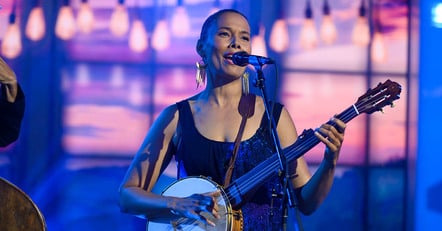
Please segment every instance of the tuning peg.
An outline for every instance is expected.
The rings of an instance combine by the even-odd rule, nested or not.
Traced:
[[[380,112],[384,114],[384,110],[382,108],[378,110],[380,111]]]
[[[393,104],[392,102],[390,105],[391,108],[394,108],[395,106],[394,102]]]

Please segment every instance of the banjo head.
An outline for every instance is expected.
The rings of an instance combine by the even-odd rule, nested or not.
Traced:
[[[210,214],[206,212],[201,212],[202,216],[216,224],[215,228],[198,220],[187,218],[180,218],[170,221],[170,223],[158,223],[149,221],[147,230],[153,230],[157,231],[166,230],[181,230],[204,231],[227,231],[231,230],[233,219],[232,213],[234,212],[231,207],[226,194],[222,187],[208,178],[200,176],[201,177],[185,177],[169,185],[162,193],[163,196],[186,197],[196,194],[201,194],[213,192],[219,190],[222,194],[217,198],[216,202],[219,208],[220,219],[216,219]]]

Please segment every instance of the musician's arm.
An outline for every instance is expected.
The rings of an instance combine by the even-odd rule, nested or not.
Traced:
[[[321,129],[336,141],[330,142],[323,137],[319,137],[322,142],[326,142],[327,147],[325,156],[319,167],[312,176],[308,168],[308,165],[303,157],[298,158],[297,161],[293,161],[289,166],[289,174],[293,188],[294,188],[298,203],[298,207],[302,213],[307,215],[313,213],[320,205],[326,197],[330,190],[333,183],[336,163],[339,153],[343,138],[343,134],[339,134],[336,129],[323,125]],[[278,127],[278,132],[280,135],[281,146],[284,147],[294,143],[297,137],[294,124],[290,116],[286,110],[283,110]],[[339,122],[339,125],[346,127],[343,123]]]
[[[120,187],[120,207],[122,212],[143,216],[150,218],[161,216],[168,217],[173,215],[170,211],[170,206],[174,199],[152,193],[151,191],[158,179],[163,169],[167,165],[171,158],[172,154],[171,152],[172,138],[176,128],[177,120],[177,114],[176,106],[174,105],[165,109],[151,127],[143,142],[143,143],[132,162]]]
[[[317,209],[329,193],[334,180],[335,167],[337,162],[342,144],[344,139],[345,123],[337,119],[333,119],[336,124],[338,125],[340,132],[334,127],[328,124],[323,124],[315,134],[326,146],[323,160],[311,179],[298,191],[301,205],[305,214],[311,214]]]
[[[176,147],[177,138],[176,133],[178,114],[176,105],[172,105],[163,111],[151,128],[146,137],[140,149],[137,153],[124,179],[120,188],[120,207],[122,212],[144,217],[157,222],[164,221],[170,221],[171,218],[186,217],[199,220],[209,225],[214,226],[215,224],[205,217],[200,215],[200,212],[206,212],[210,213],[216,218],[220,218],[216,202],[216,198],[221,194],[217,191],[206,194],[194,194],[184,198],[165,196],[152,193],[151,191],[163,170],[171,160],[173,147]]]
[[[300,187],[296,189],[296,193],[299,205],[300,210],[303,214],[308,215],[313,213],[321,204],[324,200],[328,194],[331,188],[334,179],[335,165],[330,163],[324,159],[321,163],[319,167],[307,183]]]

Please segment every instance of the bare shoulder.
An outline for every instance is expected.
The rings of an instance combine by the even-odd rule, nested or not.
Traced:
[[[297,137],[297,132],[296,127],[289,112],[288,111],[285,107],[282,107],[282,109],[277,127],[278,133],[280,137],[281,141],[281,145],[284,147],[290,145],[296,141]]]
[[[172,104],[168,106],[162,110],[159,116],[159,118],[164,117],[168,117],[173,116],[178,112],[178,108],[176,104]]]
[[[265,112],[265,108],[264,101],[262,97],[263,96],[257,95],[255,95],[256,100],[255,101],[255,112],[260,112],[264,113]]]
[[[152,126],[152,129],[164,129],[168,128],[172,130],[175,128],[178,120],[178,108],[176,104],[172,104],[163,109],[156,119]]]
[[[285,123],[283,125],[287,123],[293,124],[294,126],[294,123],[292,119],[292,117],[286,108],[283,105],[281,112],[280,119],[281,123]]]
[[[293,124],[293,121],[291,116],[287,109],[284,106],[284,105],[279,102],[276,102],[282,105],[282,108],[278,124],[279,127],[279,124],[283,124],[281,125],[289,124],[287,125]],[[259,110],[263,110],[264,112],[265,108],[264,101],[262,97],[257,95],[256,98],[256,108]],[[273,105],[268,105],[271,106]]]

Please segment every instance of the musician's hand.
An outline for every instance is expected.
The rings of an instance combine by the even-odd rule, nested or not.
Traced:
[[[220,191],[216,191],[211,193],[201,194],[194,194],[189,197],[184,198],[180,198],[179,200],[175,202],[172,211],[177,215],[190,218],[196,219],[201,221],[209,225],[214,226],[216,224],[201,215],[201,212],[206,212],[212,215],[214,218],[218,219],[221,217],[218,213],[217,197],[221,195]]]
[[[0,84],[5,85],[6,87],[6,91],[7,101],[12,102],[14,102],[18,91],[16,75],[15,74],[12,70],[0,56]]]
[[[315,134],[326,146],[326,150],[324,156],[325,159],[334,165],[335,165],[339,156],[340,151],[342,144],[344,140],[344,136],[346,125],[344,122],[334,117],[331,120],[332,123],[336,124],[336,127],[326,123],[316,130]]]

